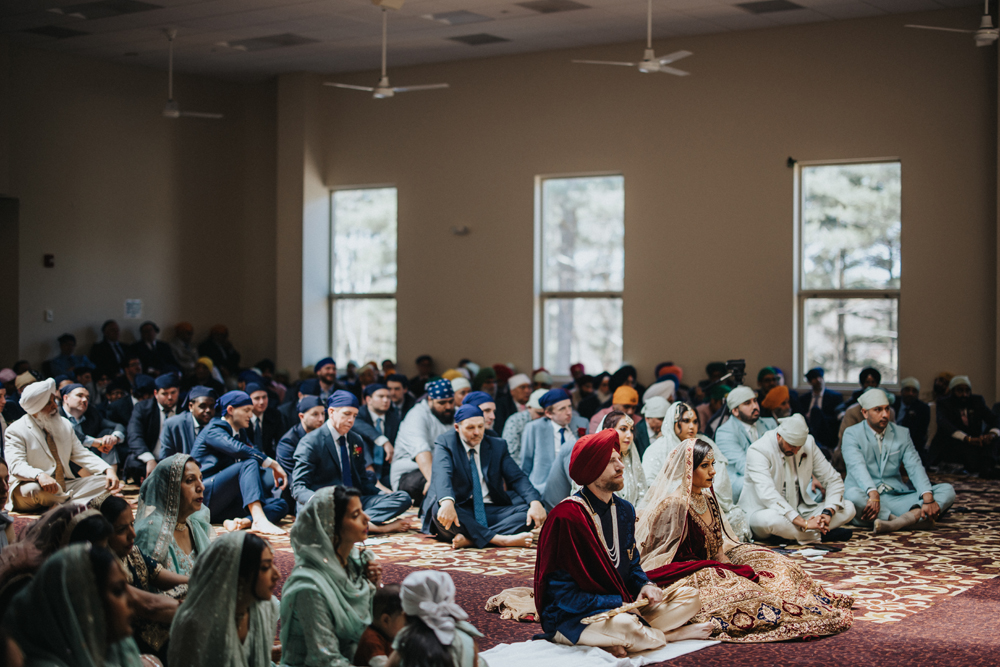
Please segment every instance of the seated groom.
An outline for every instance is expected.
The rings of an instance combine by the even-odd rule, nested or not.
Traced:
[[[875,533],[886,533],[908,528],[919,529],[932,528],[936,519],[949,509],[955,499],[955,491],[950,484],[931,484],[907,429],[892,422],[890,415],[890,401],[885,392],[878,388],[871,388],[861,394],[858,400],[864,421],[848,428],[844,433],[841,449],[847,470],[845,497],[855,505],[857,513],[855,523],[874,526]],[[904,482],[900,473],[901,465],[905,470],[910,483]]]
[[[354,394],[345,390],[334,390],[327,402],[328,418],[325,425],[306,434],[299,442],[294,451],[294,470],[292,476],[292,492],[299,512],[319,489],[340,484],[360,490],[363,509],[369,518],[369,531],[376,533],[396,532],[409,529],[409,523],[396,519],[412,505],[412,498],[404,491],[393,492],[381,485],[374,473],[371,460],[366,451],[362,437],[351,430],[359,411],[359,402]]]
[[[743,490],[738,504],[745,511],[754,537],[760,541],[774,536],[806,544],[818,541],[845,541],[851,537],[851,532],[840,527],[853,519],[856,511],[852,503],[843,501],[844,484],[840,476],[818,448],[803,415],[797,414],[780,420],[778,429],[766,433],[746,451],[746,475]],[[810,489],[813,478],[826,490],[823,502],[817,502]]]
[[[70,501],[85,503],[105,491],[118,492],[120,483],[113,467],[91,452],[79,441],[70,422],[59,415],[54,379],[47,379],[25,386],[21,392],[19,405],[27,413],[9,425],[4,434],[10,486],[7,508],[22,512],[33,512]],[[70,468],[70,461],[88,471],[90,476],[77,477]]]
[[[485,435],[486,423],[484,413],[477,405],[462,405],[455,414],[455,430],[439,437],[434,446],[431,486],[423,505],[423,532],[452,543],[453,548],[496,546],[531,546],[532,534],[525,530],[529,524],[542,527],[546,514],[537,492],[511,457],[503,439]],[[520,497],[512,500],[505,489],[515,491]]]
[[[539,399],[539,403],[544,410],[544,418],[532,422],[525,427],[522,437],[521,454],[521,467],[539,494],[544,494],[548,478],[553,469],[555,462],[563,448],[572,448],[578,438],[585,434],[588,426],[587,420],[574,415],[570,396],[564,389],[559,388],[549,390]],[[568,490],[562,497],[568,495]]]
[[[731,414],[730,418],[715,431],[715,442],[728,461],[727,468],[732,487],[733,500],[738,501],[743,490],[746,462],[746,453],[750,445],[762,437],[764,433],[777,427],[775,420],[769,417],[762,417],[756,394],[749,386],[741,385],[730,391],[726,399],[727,407]]]
[[[570,469],[573,480],[583,487],[578,493],[563,500],[550,512],[539,538],[534,579],[534,597],[545,638],[560,644],[601,647],[618,657],[625,657],[627,653],[659,648],[667,642],[688,639],[708,639],[713,624],[705,623],[683,627],[701,608],[698,589],[681,586],[666,597],[661,589],[651,582],[641,567],[639,550],[635,541],[635,508],[613,494],[624,487],[624,466],[620,456],[617,430],[608,429],[581,438],[573,446]],[[586,626],[581,619],[646,598],[650,604],[637,613],[622,613]]]

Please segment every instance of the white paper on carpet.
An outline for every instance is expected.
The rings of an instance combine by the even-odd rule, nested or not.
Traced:
[[[593,647],[560,645],[547,641],[529,641],[512,644],[500,644],[480,654],[488,663],[489,667],[641,667],[645,665],[662,662],[720,643],[712,640],[687,640],[669,643],[662,648],[629,655],[627,658],[617,658],[601,648]]]

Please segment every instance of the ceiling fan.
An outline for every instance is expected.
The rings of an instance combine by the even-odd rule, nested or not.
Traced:
[[[908,24],[903,27],[912,28],[934,30],[960,33],[973,34],[975,40],[976,46],[981,47],[988,46],[997,42],[999,36],[998,29],[994,27],[988,6],[989,0],[984,0],[984,14],[981,19],[980,27],[976,30],[959,29],[936,26],[929,26]]]
[[[382,48],[381,77],[375,87],[370,87],[325,81],[324,85],[339,88],[364,91],[372,93],[375,99],[391,98],[397,93],[448,88],[449,84],[445,83],[421,85],[399,86],[391,86],[387,75],[386,66],[387,42],[387,17],[386,8],[382,7]]]
[[[643,58],[640,62],[628,62],[585,60],[572,60],[573,63],[606,65],[637,67],[641,73],[652,73],[659,72],[671,74],[678,76],[688,76],[689,72],[669,67],[669,64],[693,54],[690,51],[682,50],[657,58],[652,47],[652,0],[649,0],[647,15],[647,44]]]
[[[165,118],[176,119],[182,117],[187,117],[211,119],[222,119],[224,115],[216,113],[181,111],[178,102],[173,99],[173,44],[177,31],[174,29],[168,29],[164,31],[168,40],[168,99],[162,113]]]

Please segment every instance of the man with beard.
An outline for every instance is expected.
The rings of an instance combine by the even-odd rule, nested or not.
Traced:
[[[746,460],[746,453],[752,443],[757,441],[767,431],[777,427],[776,421],[767,417],[762,417],[755,392],[749,387],[743,385],[731,390],[726,399],[727,405],[732,417],[716,430],[715,439],[717,445],[727,460],[727,469],[731,482],[734,502],[738,502],[744,483]]]
[[[969,473],[978,473],[982,479],[1000,479],[1000,471],[996,466],[996,439],[1000,434],[1000,424],[996,415],[989,410],[983,397],[972,393],[971,382],[967,376],[954,376],[948,386],[948,394],[938,402],[937,417],[937,432],[932,443],[930,458],[932,464],[943,461],[960,461]]]
[[[329,398],[334,391],[346,389],[344,385],[337,380],[337,368],[336,363],[332,358],[328,357],[317,362],[313,368],[319,382],[320,391],[319,395],[324,404]]]
[[[919,398],[920,384],[915,377],[906,377],[900,383],[901,388],[900,395],[896,400],[894,408],[896,412],[895,423],[908,429],[915,447],[922,458],[926,455],[927,439],[931,416],[930,406]]]
[[[7,505],[20,512],[33,512],[70,501],[85,503],[105,491],[118,492],[120,483],[113,467],[86,449],[77,437],[70,422],[59,415],[54,380],[48,379],[25,386],[20,398],[20,404],[26,414],[8,427],[5,436],[5,450],[10,472],[10,499]],[[85,477],[76,477],[70,466],[70,461],[92,474]]]
[[[859,396],[859,404],[863,412],[864,421],[849,428],[844,433],[842,446],[843,458],[847,469],[845,498],[854,503],[857,513],[855,523],[868,526],[874,524],[875,533],[886,533],[909,528],[918,529],[932,528],[936,519],[946,512],[955,500],[955,491],[950,484],[931,484],[906,428],[893,423],[890,417],[889,398],[881,389],[871,388]],[[905,470],[909,483],[902,479],[901,468]]]
[[[164,420],[161,442],[160,460],[179,453],[190,454],[195,441],[203,428],[210,422],[215,415],[215,403],[218,397],[213,389],[203,386],[196,386],[191,389],[187,397],[187,411]]]
[[[787,386],[779,385],[770,389],[760,404],[762,416],[771,417],[777,420],[790,416],[792,412],[791,406],[790,393]]]
[[[434,440],[451,429],[455,412],[453,388],[450,380],[440,379],[427,383],[424,388],[426,395],[406,416],[399,427],[390,473],[392,491],[402,490],[409,493],[415,505],[420,506],[429,487],[432,470]]]

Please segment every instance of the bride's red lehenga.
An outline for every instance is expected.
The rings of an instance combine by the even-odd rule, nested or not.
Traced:
[[[639,533],[643,564],[650,579],[662,586],[679,580],[700,590],[702,609],[691,622],[712,622],[715,628],[713,638],[730,642],[757,643],[789,640],[837,634],[850,628],[853,622],[852,596],[827,591],[815,581],[793,560],[764,547],[738,543],[724,533],[725,521],[710,490],[706,492],[707,510],[701,515],[691,506],[689,474],[686,489],[683,483],[649,507],[640,522]],[[688,472],[691,468],[690,440],[672,452],[671,459],[686,455]],[[729,563],[716,563],[722,552]],[[681,525],[663,526],[665,520]],[[663,472],[671,468],[669,459]]]

